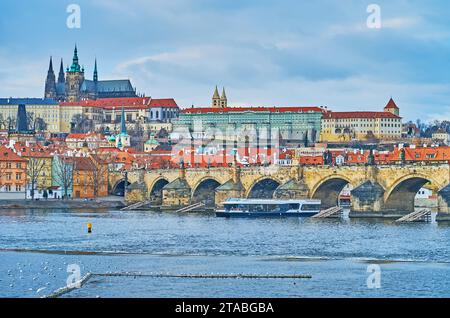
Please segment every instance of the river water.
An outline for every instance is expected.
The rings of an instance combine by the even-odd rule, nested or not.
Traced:
[[[94,276],[82,287],[63,295],[63,297],[411,297],[450,297],[450,225],[432,223],[395,224],[391,221],[381,220],[329,219],[325,220],[299,219],[224,219],[204,214],[181,215],[165,213],[105,211],[101,212],[50,210],[5,210],[0,212],[0,297],[43,297],[66,285],[68,264],[79,266],[81,277],[87,273],[105,273],[134,274],[130,276]],[[312,275],[311,279],[216,279],[161,277],[149,277],[144,274],[184,274],[237,274]],[[368,279],[372,268],[378,269],[375,280]],[[87,234],[86,223],[92,223],[93,233]]]

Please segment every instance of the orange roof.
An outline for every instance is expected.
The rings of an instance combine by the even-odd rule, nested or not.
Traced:
[[[178,106],[173,98],[168,98],[164,99],[151,99],[150,102],[150,107],[163,107],[178,108]]]
[[[1,146],[0,149],[0,161],[17,161],[26,162],[27,160],[17,155],[13,150],[6,147],[5,146]]]
[[[73,158],[74,166],[74,170],[83,171],[93,171],[96,169],[95,165],[91,159],[86,157],[75,157]]]
[[[165,107],[178,108],[178,106],[173,98],[159,99],[153,99],[150,97],[134,97],[132,98],[101,98],[94,100],[83,100],[76,102],[61,102],[59,106],[71,106],[94,107],[108,109],[118,108],[131,109],[146,109],[154,107]]]
[[[396,104],[392,98],[391,97],[388,103],[385,107],[385,109],[399,109]]]
[[[27,146],[24,143],[20,142],[16,142],[14,145],[15,152],[19,154],[23,157],[32,157],[47,158],[51,158],[52,156],[49,151],[45,148],[38,144],[34,144]]]

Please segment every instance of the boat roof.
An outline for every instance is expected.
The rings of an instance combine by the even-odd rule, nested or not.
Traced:
[[[248,199],[234,198],[230,198],[225,201],[224,204],[287,204],[291,203],[312,204],[321,204],[321,200],[307,199],[292,199],[286,200],[278,199],[280,200],[272,199]]]

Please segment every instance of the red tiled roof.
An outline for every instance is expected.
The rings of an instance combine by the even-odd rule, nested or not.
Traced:
[[[0,149],[0,161],[20,161],[22,162],[27,161],[27,160],[19,156],[10,149],[4,146],[1,146]]]
[[[247,112],[245,111],[254,112],[324,112],[320,107],[312,106],[307,106],[305,107],[238,107],[216,108],[188,108],[181,111],[184,113],[217,113],[238,112]]]
[[[324,114],[324,118],[327,119],[343,119],[350,118],[348,119],[361,118],[393,118],[398,119],[402,118],[396,115],[389,112],[334,112],[330,111],[325,113]]]
[[[151,107],[165,107],[174,108],[178,108],[178,106],[174,99],[172,98],[168,98],[164,99],[151,99],[149,105]]]
[[[20,156],[25,157],[47,158],[51,158],[52,156],[48,150],[38,144],[35,144],[27,146],[23,143],[21,142],[17,142],[14,144],[14,148],[16,152],[16,153],[20,153]]]
[[[107,109],[120,108],[124,107],[124,109],[146,109],[154,107],[163,107],[178,108],[178,106],[173,98],[159,99],[153,99],[150,97],[135,97],[131,98],[100,98],[96,100],[83,100],[76,102],[61,102],[60,105],[63,106],[71,106],[94,107],[103,108]]]
[[[391,97],[388,103],[385,107],[385,109],[399,109],[398,107],[392,98]]]
[[[75,157],[73,158],[74,166],[74,170],[83,171],[93,171],[96,169],[95,165],[92,160],[92,159],[85,157]]]

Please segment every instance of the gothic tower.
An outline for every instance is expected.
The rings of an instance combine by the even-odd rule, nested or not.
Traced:
[[[123,148],[128,147],[130,147],[131,142],[130,137],[127,133],[126,125],[126,121],[124,107],[122,107],[121,118],[121,129],[120,133],[116,136],[116,147],[123,150]]]
[[[66,80],[65,85],[66,97],[66,101],[70,102],[79,101],[81,97],[81,86],[84,81],[84,68],[80,68],[77,52],[77,48],[75,44],[75,46],[72,64],[66,71]]]
[[[212,108],[218,108],[222,107],[220,105],[220,96],[218,92],[217,86],[216,85],[215,89],[212,99]]]
[[[60,68],[58,77],[58,81],[56,85],[56,98],[60,101],[64,101],[65,97],[65,77],[63,65],[63,61],[61,58]]]
[[[55,75],[53,69],[52,61],[52,57],[50,57],[50,60],[48,72],[45,85],[45,92],[44,97],[47,98],[56,98],[56,88]]]
[[[227,108],[227,99],[225,91],[225,89],[223,86],[223,90],[222,95],[220,99],[220,107],[223,108]]]
[[[58,83],[65,83],[65,76],[63,66],[63,59],[61,59],[60,68],[58,78]]]
[[[400,116],[399,112],[399,108],[398,107],[394,101],[393,98],[390,98],[389,102],[387,104],[384,109],[385,112],[389,112],[397,116]]]

